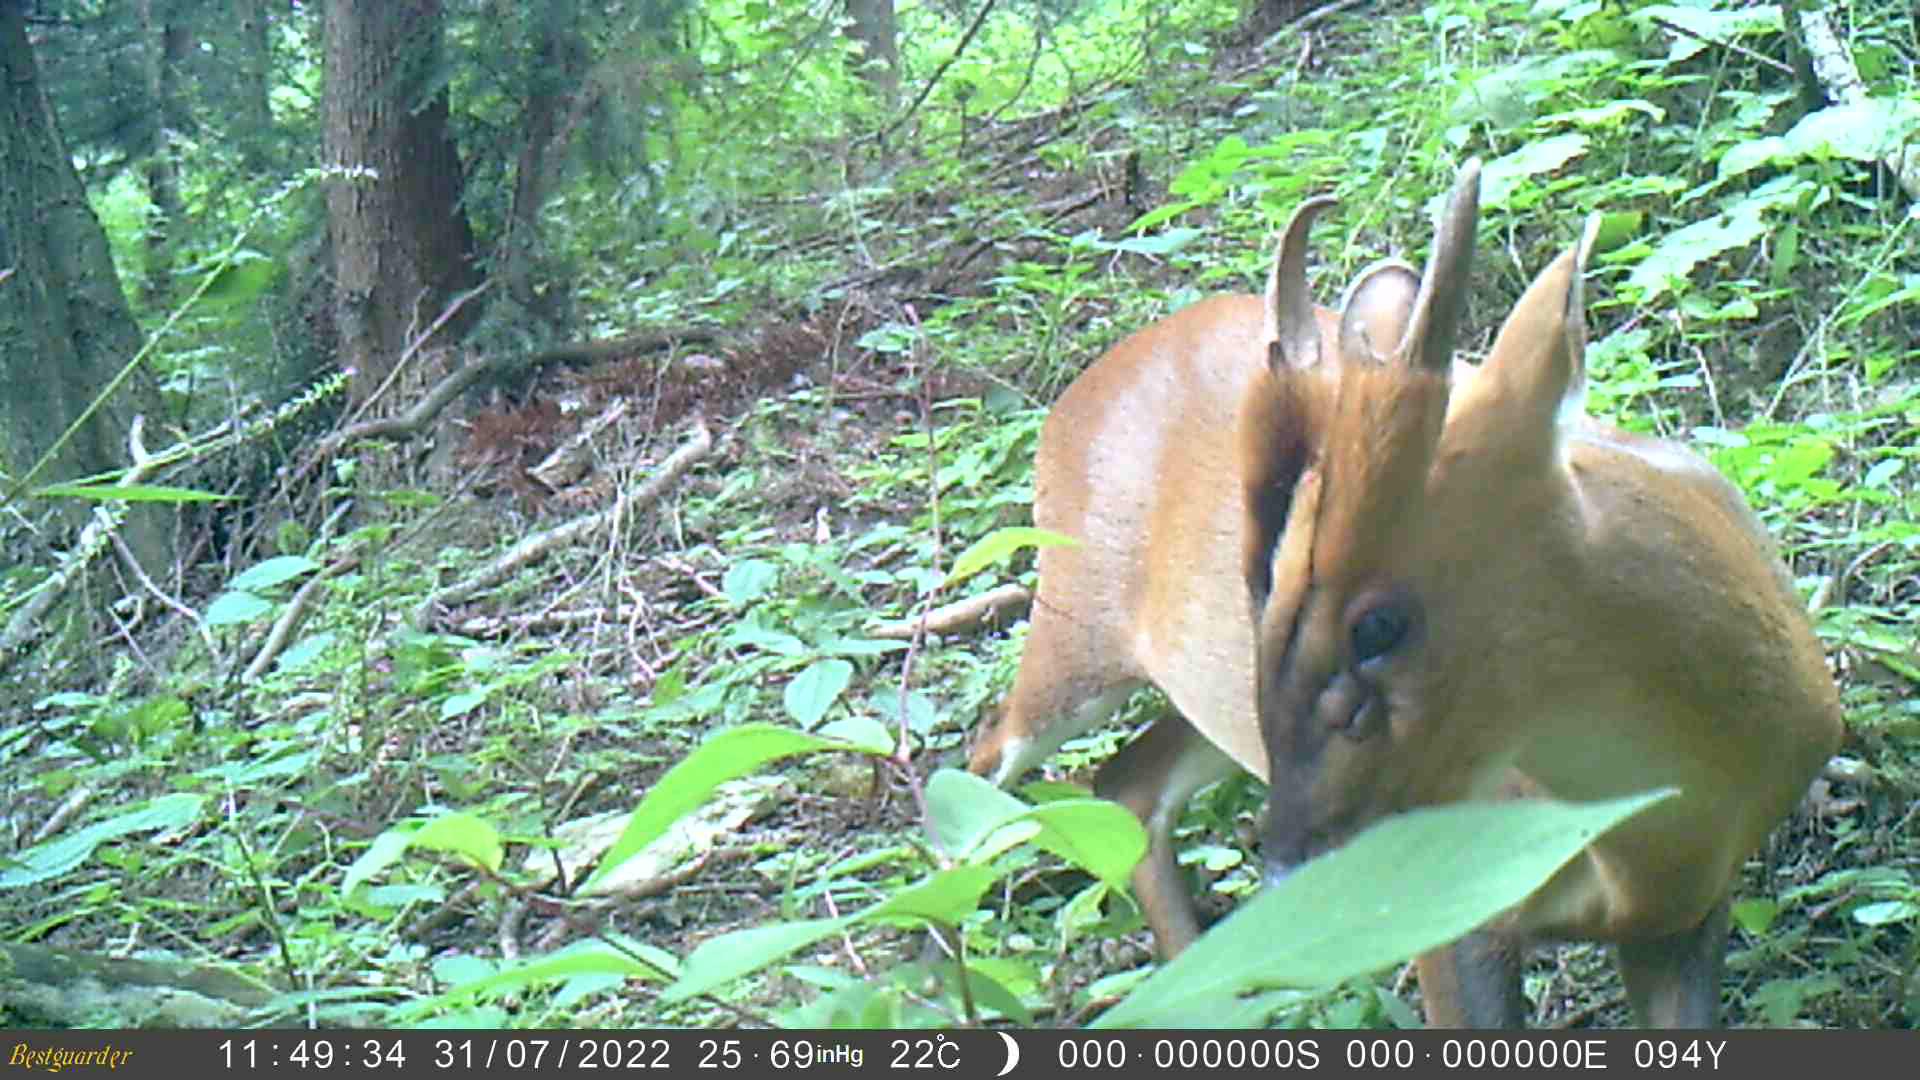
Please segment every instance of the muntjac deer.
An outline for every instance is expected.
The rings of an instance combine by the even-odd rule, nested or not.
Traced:
[[[1631,1005],[1639,1022],[1697,1027],[1716,1023],[1728,893],[1744,859],[1796,802],[1841,735],[1836,690],[1777,554],[1735,489],[1685,448],[1616,431],[1584,416],[1584,325],[1580,280],[1594,232],[1542,273],[1512,312],[1481,367],[1451,359],[1476,228],[1478,167],[1468,164],[1443,215],[1426,275],[1383,263],[1354,281],[1338,315],[1311,305],[1303,273],[1308,229],[1328,200],[1303,205],[1287,230],[1264,304],[1245,296],[1201,303],[1122,343],[1071,386],[1042,433],[1035,521],[1083,540],[1082,547],[1045,549],[1028,649],[999,726],[977,745],[971,767],[1003,783],[1106,715],[1142,680],[1161,686],[1181,715],[1164,717],[1101,770],[1095,785],[1146,821],[1152,844],[1133,884],[1164,954],[1177,953],[1199,929],[1172,860],[1169,831],[1188,796],[1239,765],[1271,781],[1266,857],[1272,879],[1387,813],[1468,799],[1541,795],[1585,801],[1673,785],[1681,792],[1598,840],[1524,903],[1457,945],[1419,958],[1430,1023],[1515,1026],[1523,1019],[1517,967],[1529,940],[1573,938],[1616,942]]]
[[[1140,686],[1150,681],[1168,695],[1179,715],[1164,715],[1099,770],[1095,791],[1130,808],[1147,826],[1151,847],[1132,879],[1136,898],[1164,956],[1174,955],[1199,936],[1199,919],[1175,861],[1170,834],[1192,794],[1242,767],[1264,778],[1268,764],[1255,713],[1253,628],[1242,570],[1247,513],[1241,502],[1241,464],[1235,422],[1251,386],[1268,378],[1265,357],[1280,307],[1337,332],[1335,313],[1310,309],[1305,278],[1306,238],[1312,219],[1333,203],[1324,197],[1301,205],[1285,232],[1265,296],[1220,296],[1199,302],[1122,341],[1066,389],[1043,426],[1036,462],[1035,524],[1080,541],[1039,550],[1039,588],[1023,659],[997,723],[975,740],[970,769],[1005,787],[1068,740],[1104,722]]]
[[[1717,1023],[1729,893],[1745,859],[1796,804],[1842,735],[1837,690],[1782,562],[1738,491],[1703,460],[1674,443],[1627,434],[1585,416],[1583,273],[1598,223],[1533,281],[1477,369],[1453,364],[1450,324],[1465,289],[1477,174],[1469,166],[1454,203],[1460,254],[1438,253],[1424,281],[1402,268],[1377,269],[1354,283],[1339,335],[1282,308],[1270,381],[1255,385],[1242,414],[1246,563],[1256,622],[1257,706],[1269,757],[1270,819],[1263,850],[1271,877],[1399,809],[1521,794],[1585,802],[1670,786],[1680,793],[1601,837],[1524,903],[1454,947],[1419,960],[1430,1023],[1514,1026],[1522,1017],[1517,964],[1529,939],[1614,941],[1631,1008],[1640,1024],[1705,1027]],[[1309,451],[1295,449],[1304,382],[1339,386],[1328,411],[1308,418]]]

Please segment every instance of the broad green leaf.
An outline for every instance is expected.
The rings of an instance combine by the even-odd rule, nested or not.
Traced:
[[[1762,215],[1769,211],[1796,202],[1809,183],[1794,176],[1781,176],[1717,214],[1679,229],[1662,239],[1629,276],[1628,285],[1641,291],[1640,303],[1649,303],[1677,282],[1686,279],[1696,265],[1732,249],[1743,247],[1769,231]]]
[[[495,996],[527,987],[585,976],[607,975],[652,981],[675,977],[681,968],[678,958],[656,946],[622,936],[614,942],[600,940],[581,942],[553,953],[511,963],[450,986],[445,993],[410,1003],[386,1019],[389,1024],[402,1024],[482,996]]]
[[[949,587],[987,567],[1004,561],[1023,548],[1079,544],[1074,538],[1032,527],[1007,527],[993,531],[966,549],[956,559],[942,586]]]
[[[268,559],[238,574],[229,584],[229,589],[236,591],[261,591],[315,570],[319,569],[319,564],[302,556],[281,556]]]
[[[986,780],[965,771],[948,769],[936,772],[926,786],[929,827],[938,849],[948,856],[983,865],[1017,844],[1028,841],[1091,873],[1114,887],[1123,887],[1131,871],[1146,850],[1146,834],[1136,818],[1122,806],[1105,800],[1081,797],[1062,799],[1031,806],[1000,790]]]
[[[250,623],[273,609],[272,603],[250,592],[230,591],[217,596],[208,606],[204,618],[209,626],[215,627]]]
[[[869,716],[855,716],[830,722],[822,726],[815,734],[824,738],[835,739],[848,744],[850,749],[877,755],[892,754],[894,747],[894,734],[888,726]]]
[[[1765,165],[1769,165],[1786,156],[1787,150],[1785,139],[1777,136],[1764,136],[1735,144],[1721,156],[1717,166],[1717,178],[1723,181]]]
[[[873,656],[904,650],[909,647],[906,642],[895,640],[837,637],[831,637],[819,641],[815,650],[819,654],[829,656]]]
[[[1203,230],[1186,227],[1167,230],[1157,236],[1137,236],[1099,245],[1103,250],[1160,256],[1171,254],[1189,246],[1204,235]]]
[[[1786,152],[1795,157],[1828,155],[1866,162],[1873,162],[1895,151],[1920,131],[1920,102],[1889,98],[1866,98],[1857,101],[1828,107],[1806,115],[1783,137]]]
[[[763,596],[777,583],[781,571],[777,564],[767,561],[750,559],[734,563],[726,572],[722,580],[722,591],[727,598],[736,605],[743,606]]]
[[[461,855],[473,863],[492,872],[497,872],[502,865],[504,850],[498,830],[482,818],[466,812],[452,812],[440,816],[428,822],[412,834],[411,845]]]
[[[1667,790],[1591,804],[1532,801],[1455,805],[1417,810],[1376,823],[1340,848],[1307,862],[1282,883],[1263,890],[1096,1021],[1096,1027],[1167,1026],[1219,1026],[1238,1007],[1241,994],[1263,990],[1327,986],[1362,975],[1454,941],[1525,898],[1608,828],[1676,792]]]
[[[39,497],[62,497],[109,501],[180,503],[227,501],[235,497],[194,489],[157,485],[53,484],[37,489],[34,494]]]
[[[1145,213],[1128,227],[1141,233],[1202,205],[1200,200],[1184,200],[1167,204]]]
[[[721,730],[707,739],[686,758],[667,771],[648,792],[622,832],[585,885],[589,886],[660,836],[676,819],[701,804],[719,783],[750,773],[772,761],[798,754],[825,751],[854,751],[884,756],[893,750],[891,739],[864,742],[808,733],[777,725],[754,723]],[[870,727],[834,728],[838,731],[870,734]]]
[[[754,927],[710,938],[694,949],[682,965],[680,978],[661,993],[660,1001],[671,1004],[705,993],[739,977],[774,963],[799,950],[839,932],[852,923],[853,915],[839,918],[802,921]]]
[[[1026,817],[1042,826],[1032,840],[1034,844],[1084,869],[1115,889],[1125,887],[1131,872],[1147,850],[1148,836],[1136,816],[1119,804],[1101,799],[1058,800],[1033,808]]]
[[[302,639],[283,652],[277,661],[275,671],[282,673],[297,672],[318,660],[337,639],[333,631],[325,631]]]
[[[368,847],[350,866],[342,882],[341,893],[342,897],[351,897],[358,887],[403,858],[410,844],[413,825],[409,824],[387,829],[375,837]]]
[[[452,694],[442,701],[439,712],[441,720],[449,720],[463,715],[485,703],[490,693],[484,688]]]
[[[1586,153],[1591,140],[1584,134],[1566,134],[1527,143],[1512,153],[1488,162],[1483,170],[1481,204],[1484,209],[1505,206],[1509,197],[1521,183],[1539,175],[1555,172],[1569,161]],[[1443,196],[1436,196],[1428,211],[1436,209]]]
[[[158,797],[125,812],[9,855],[5,866],[0,866],[0,889],[28,886],[61,876],[84,862],[99,845],[132,833],[182,828],[196,820],[205,801],[205,796],[177,793]]]
[[[927,782],[925,792],[929,829],[937,850],[948,857],[979,860],[982,856],[975,850],[981,842],[1003,826],[1025,815],[1031,808],[1019,799],[1001,790],[985,779],[963,770],[941,768]]]
[[[1781,909],[1779,902],[1772,897],[1754,897],[1735,901],[1731,906],[1730,914],[1734,923],[1749,933],[1757,936],[1766,933],[1778,915]]]
[[[783,698],[788,714],[804,727],[811,728],[817,725],[848,685],[853,673],[853,665],[842,659],[824,659],[813,662],[786,685]]]
[[[1904,900],[1871,902],[1854,909],[1851,914],[1854,921],[1867,926],[1880,926],[1912,920],[1920,913],[1920,905]]]
[[[1611,251],[1625,244],[1640,232],[1645,216],[1642,211],[1625,211],[1601,214],[1601,224],[1595,237],[1594,254]]]
[[[805,642],[793,634],[766,626],[761,618],[762,610],[756,609],[743,618],[730,629],[724,640],[728,645],[751,646],[776,655],[789,657],[805,655],[810,652]]]
[[[1632,10],[1629,19],[1657,29],[1671,38],[1666,59],[1668,64],[1676,64],[1689,59],[1707,48],[1733,42],[1742,35],[1779,33],[1783,25],[1780,5],[1760,5],[1723,10],[1716,10],[1707,6],[1649,5]],[[1678,31],[1657,24],[1663,22],[1678,27]]]
[[[955,924],[978,909],[985,892],[1002,872],[989,864],[967,863],[940,870],[912,885],[898,891],[886,899],[852,916],[856,922],[891,921],[906,919],[948,924]]]

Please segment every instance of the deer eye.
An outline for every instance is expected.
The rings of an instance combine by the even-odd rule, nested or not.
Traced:
[[[1362,664],[1386,654],[1399,644],[1405,636],[1410,622],[1407,614],[1396,605],[1389,603],[1370,608],[1354,621],[1351,628],[1351,642],[1356,664]]]

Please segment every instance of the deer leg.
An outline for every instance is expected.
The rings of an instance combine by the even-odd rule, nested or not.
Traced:
[[[1618,945],[1618,963],[1636,1024],[1646,1027],[1675,1028],[1711,1028],[1719,1026],[1721,979],[1729,929],[1729,904],[1724,898],[1698,926],[1669,936]]]
[[[1452,945],[1423,954],[1416,959],[1428,1026],[1442,1028],[1516,1028],[1524,1026],[1526,1002],[1520,991],[1520,963],[1525,950],[1523,942],[1513,937],[1484,929],[1473,932]]]
[[[1198,912],[1189,887],[1177,865],[1172,834],[1188,801],[1201,789],[1240,770],[1238,765],[1178,715],[1169,711],[1100,768],[1094,787],[1099,796],[1119,802],[1140,818],[1149,836],[1149,849],[1131,877],[1134,893],[1162,958],[1172,958],[1198,938],[1201,931]]]

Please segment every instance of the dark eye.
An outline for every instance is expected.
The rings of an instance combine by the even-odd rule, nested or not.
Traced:
[[[1408,630],[1409,620],[1405,612],[1392,605],[1383,605],[1366,610],[1353,624],[1351,631],[1352,646],[1356,664],[1365,663],[1387,653],[1400,643]]]

